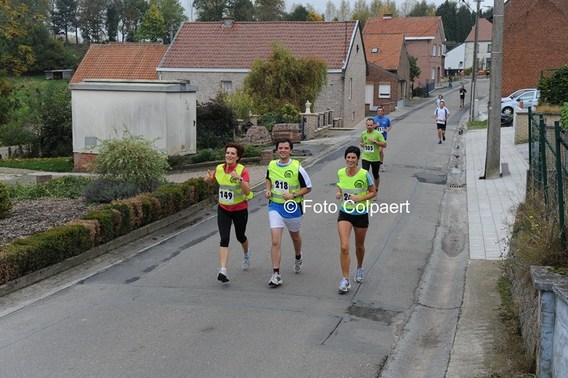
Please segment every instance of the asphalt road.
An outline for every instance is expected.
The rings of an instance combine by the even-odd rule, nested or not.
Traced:
[[[387,172],[381,174],[378,204],[408,204],[408,211],[374,214],[367,237],[364,284],[354,284],[347,296],[336,293],[340,277],[336,213],[322,211],[326,204],[335,203],[336,170],[344,166],[343,147],[308,168],[315,189],[306,197],[314,207],[308,208],[302,224],[304,269],[299,275],[293,273],[293,251],[289,235],[284,235],[282,269],[283,286],[275,289],[267,285],[271,273],[270,242],[266,201],[260,195],[251,201],[248,234],[253,253],[251,270],[240,270],[240,248],[232,236],[228,286],[216,281],[218,237],[214,210],[202,215],[199,222],[168,229],[53,280],[51,289],[33,288],[3,299],[0,315],[0,377],[235,377],[286,376],[309,377],[444,377],[462,296],[466,260],[465,190],[456,185],[448,186],[448,178],[460,168],[451,164],[450,155],[460,143],[455,129],[459,114],[451,119],[445,144],[438,145],[432,114],[435,106],[430,104],[395,122],[386,151]],[[447,102],[451,110],[457,108],[457,93]],[[353,133],[353,144],[357,144],[358,134]],[[352,252],[352,276],[355,259]]]

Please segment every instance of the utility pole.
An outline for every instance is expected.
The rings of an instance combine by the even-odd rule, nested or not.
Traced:
[[[498,178],[500,174],[500,155],[501,107],[503,51],[504,13],[504,0],[495,0],[493,11],[492,40],[490,80],[490,93],[488,115],[487,141],[484,179]]]
[[[476,93],[476,86],[477,74],[478,66],[477,68],[478,52],[478,45],[479,25],[480,3],[484,0],[475,0],[477,3],[475,19],[475,31],[473,57],[472,76],[472,80],[470,92],[470,121],[474,120],[475,103]]]

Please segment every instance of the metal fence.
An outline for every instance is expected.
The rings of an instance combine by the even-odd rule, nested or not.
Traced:
[[[528,129],[529,139],[529,189],[536,195],[542,198],[545,212],[559,228],[560,243],[563,251],[567,251],[565,218],[567,218],[565,203],[568,193],[568,151],[567,132],[560,127],[560,122],[556,121],[553,125],[546,125],[544,116],[540,114],[534,114],[529,107],[528,115],[530,120]]]

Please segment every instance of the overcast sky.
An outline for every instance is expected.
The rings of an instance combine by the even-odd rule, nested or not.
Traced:
[[[318,13],[325,13],[325,8],[328,0],[308,0],[304,1],[300,0],[285,0],[287,11],[291,10],[290,8],[295,4],[299,4],[304,5],[311,4],[315,8]],[[183,5],[189,18],[190,14],[188,10],[193,0],[180,0],[181,4]],[[493,0],[482,0],[481,6],[493,6]],[[446,0],[425,0],[429,3],[433,2],[437,7]],[[475,0],[465,0],[469,5],[474,10],[476,5]],[[341,0],[332,0],[336,7],[339,8]],[[394,0],[398,5],[402,4],[405,0]],[[348,0],[352,7],[356,0]],[[367,4],[370,4],[372,0],[367,0]],[[448,0],[453,2],[457,2],[459,0]]]

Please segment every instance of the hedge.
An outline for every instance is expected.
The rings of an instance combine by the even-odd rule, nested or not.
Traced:
[[[150,193],[143,194],[127,199],[115,201],[105,207],[88,213],[82,219],[74,220],[67,224],[30,236],[16,240],[11,244],[0,247],[0,285],[38,270],[61,262],[70,257],[78,255],[98,245],[103,244],[143,226],[164,218],[199,202],[214,197],[218,190],[217,185],[211,186],[207,185],[203,179],[191,179],[179,184],[167,184]]]

